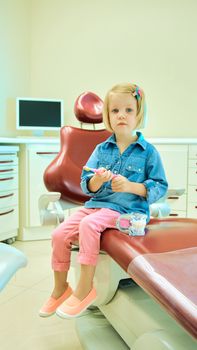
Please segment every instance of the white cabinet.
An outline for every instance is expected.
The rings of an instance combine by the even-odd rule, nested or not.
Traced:
[[[0,241],[5,240],[11,239],[17,236],[18,232],[19,223],[18,214],[18,158],[17,153],[19,149],[18,147],[10,146],[0,146]]]
[[[53,151],[51,146],[47,151],[46,146],[44,149],[40,147],[36,147],[28,149],[28,161],[29,183],[29,218],[28,222],[29,226],[40,226],[40,219],[38,209],[38,200],[41,194],[48,192],[46,188],[43,181],[43,176],[44,172],[47,167],[52,161],[58,153],[57,149],[53,149]]]
[[[167,145],[155,145],[161,156],[165,170],[170,190],[171,189],[176,189],[178,188],[182,189],[186,189],[184,195],[180,196],[172,196],[168,197],[168,202],[172,210],[171,211],[170,216],[175,217],[187,217],[187,180],[188,158],[188,145],[181,145],[169,144]]]
[[[189,145],[189,157],[188,176],[188,194],[187,203],[188,207],[187,216],[193,218],[197,218],[197,145]]]
[[[43,194],[47,192],[46,188],[43,181],[43,176],[44,172],[47,167],[57,155],[59,151],[59,145],[42,144],[38,145],[33,145],[21,145],[20,156],[20,182],[21,186],[20,197],[20,222],[19,239],[26,240],[42,239],[50,237],[51,233],[50,229],[47,227],[40,227],[40,218],[39,214],[38,203],[39,197]]]

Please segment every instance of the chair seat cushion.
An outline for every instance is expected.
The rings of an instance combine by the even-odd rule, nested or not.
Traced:
[[[165,219],[152,219],[147,227],[145,236],[139,237],[129,236],[119,231],[111,229],[105,231],[102,237],[101,248],[107,252],[132,278],[140,286],[153,297],[193,336],[197,338],[197,296],[196,292],[197,288],[197,220],[193,219],[173,219],[167,218]]]

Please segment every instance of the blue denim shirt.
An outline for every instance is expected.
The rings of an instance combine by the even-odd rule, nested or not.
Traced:
[[[88,182],[93,175],[93,173],[88,171],[89,172],[83,170],[81,180],[81,187],[84,193],[91,196],[90,200],[84,203],[86,208],[109,208],[117,211],[121,213],[129,213],[133,211],[147,214],[149,221],[149,205],[157,201],[166,194],[168,186],[164,170],[160,156],[158,152],[154,146],[146,141],[141,133],[137,132],[138,138],[136,142],[129,145],[127,149],[121,154],[116,143],[115,135],[110,136],[106,141],[97,145],[95,149],[86,164],[88,167],[95,168],[103,167],[115,174],[120,174],[125,177],[130,181],[144,184],[147,190],[146,198],[135,194],[123,192],[113,192],[111,188],[111,181],[105,182],[97,192],[91,192],[88,188]]]

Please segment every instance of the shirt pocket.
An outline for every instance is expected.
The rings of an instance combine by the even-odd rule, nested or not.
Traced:
[[[145,180],[145,159],[137,158],[129,160],[128,160],[125,166],[125,171],[124,176],[128,178],[130,181],[141,182]]]
[[[113,172],[113,170],[114,164],[112,159],[109,155],[108,153],[106,154],[102,154],[102,156],[99,162],[99,168],[106,168],[104,169],[109,170]],[[103,183],[103,189],[107,190],[110,194],[112,192],[111,187],[111,181],[106,181],[108,182]]]
[[[112,170],[113,165],[112,158],[108,156],[110,155],[107,153],[108,154],[103,153],[100,159],[99,164],[99,168],[103,167],[104,168],[107,170]]]

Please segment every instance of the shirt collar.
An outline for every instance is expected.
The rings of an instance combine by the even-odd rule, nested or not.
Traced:
[[[144,138],[144,137],[141,132],[137,131],[136,133],[138,137],[138,138],[134,144],[133,142],[133,145],[138,144],[145,150],[146,148],[147,143]],[[115,135],[113,134],[104,142],[107,143],[111,143],[116,144]]]

